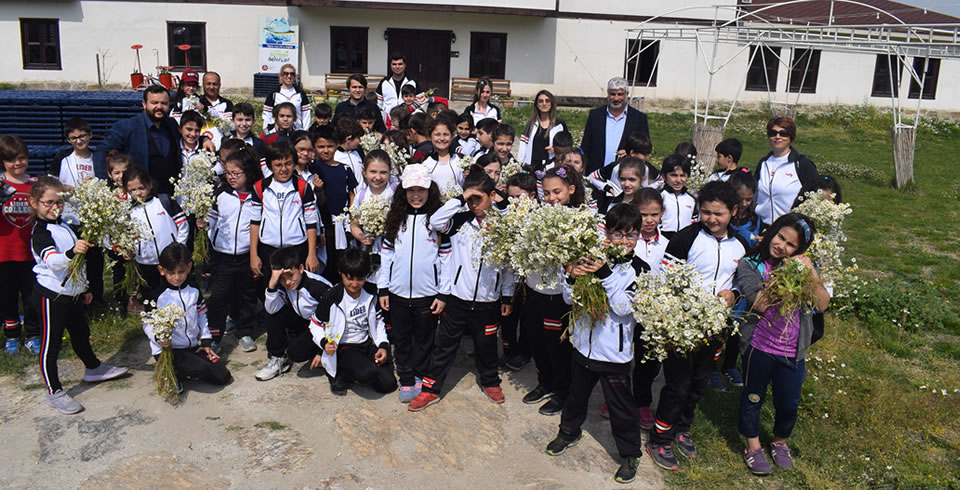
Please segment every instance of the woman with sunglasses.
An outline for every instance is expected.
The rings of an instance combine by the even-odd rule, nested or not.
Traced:
[[[777,117],[770,120],[767,125],[767,135],[772,151],[761,159],[755,172],[758,182],[758,191],[756,195],[756,212],[765,228],[781,216],[789,212],[794,201],[802,189],[813,184],[819,176],[816,167],[812,161],[795,150],[791,146],[796,137],[797,128],[793,119],[789,117]]]
[[[534,170],[542,170],[548,162],[554,158],[553,151],[553,140],[556,134],[562,131],[567,131],[566,124],[557,118],[556,107],[552,93],[547,90],[541,90],[536,94],[534,107],[521,135],[518,156],[519,161],[523,164],[533,166]]]
[[[265,99],[263,113],[263,128],[274,124],[273,107],[278,104],[285,102],[291,102],[297,110],[293,130],[305,130],[310,126],[312,118],[312,110],[310,98],[300,86],[296,84],[296,68],[291,64],[286,64],[281,67],[279,74],[280,86],[278,91],[272,93]]]

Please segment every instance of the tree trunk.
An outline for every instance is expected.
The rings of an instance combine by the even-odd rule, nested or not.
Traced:
[[[902,188],[914,180],[914,159],[916,136],[916,128],[908,127],[892,127],[891,130],[893,155],[894,159],[897,188]]]
[[[715,147],[722,141],[724,133],[724,126],[712,125],[705,123],[695,123],[692,128],[693,141],[694,145],[697,149],[697,161],[704,173],[708,174],[712,172],[716,162],[716,156]]]

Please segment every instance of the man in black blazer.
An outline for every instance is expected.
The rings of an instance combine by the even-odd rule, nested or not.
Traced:
[[[615,77],[608,80],[607,93],[608,104],[590,111],[586,124],[580,146],[587,158],[586,174],[596,170],[616,160],[618,151],[626,138],[635,131],[649,134],[646,114],[628,106],[626,100],[628,83],[623,77]],[[609,135],[612,141],[607,142]]]

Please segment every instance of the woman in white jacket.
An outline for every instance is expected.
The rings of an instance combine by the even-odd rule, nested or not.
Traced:
[[[566,123],[556,118],[556,106],[552,93],[546,90],[542,90],[536,95],[534,108],[522,132],[518,154],[518,159],[522,164],[531,165],[536,169],[541,169],[554,157],[552,149],[554,136],[561,131],[567,131]]]

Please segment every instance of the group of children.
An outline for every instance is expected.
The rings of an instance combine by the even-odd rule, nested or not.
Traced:
[[[644,449],[660,468],[678,469],[674,450],[692,459],[697,453],[690,433],[695,409],[709,378],[724,375],[734,386],[744,386],[739,429],[749,442],[743,459],[754,474],[770,473],[756,428],[767,385],[774,383],[777,415],[771,454],[778,467],[792,466],[786,441],[794,424],[810,324],[809,311],[780,312],[763,297],[763,284],[772,269],[794,259],[816,271],[803,254],[816,233],[812,220],[787,213],[765,227],[753,212],[757,178],[739,166],[742,144],[726,139],[715,148],[719,169],[696,193],[685,187],[698,149],[682,142],[659,168],[649,161],[653,146],[645,132],[628,135],[616,161],[585,176],[586,160],[555,116],[542,126],[528,125],[521,143],[524,170],[501,183],[500,173],[513,159],[515,129],[492,118],[475,116],[492,110],[482,99],[460,116],[406,84],[381,139],[407,151],[411,158],[401,170],[384,150],[361,152],[359,142],[378,118],[364,111],[332,120],[328,105],[318,105],[310,128],[293,101],[274,103],[264,135],[251,135],[255,112],[246,102],[232,106],[233,132],[223,136],[216,171],[221,178],[210,214],[192,225],[174,199],[160,192],[148,172],[121,153],[108,156],[106,169],[119,198],[133,200],[133,215],[153,231],[131,257],[147,284],[139,293],[153,308],[175,303],[187,313],[169,343],[157,341],[149,325],[143,325],[154,355],[171,346],[178,378],[222,385],[233,379],[218,355],[229,317],[240,350],[256,351],[257,306],[262,300],[268,362],[255,375],[262,382],[287,373],[297,361],[329,378],[332,393],[343,396],[354,383],[367,384],[382,394],[395,391],[411,412],[436,404],[462,342],[476,363],[478,387],[495,403],[504,403],[499,369],[520,370],[533,358],[538,384],[521,399],[546,415],[561,414],[558,434],[545,451],[557,456],[579,441],[590,394],[599,380],[606,401],[599,414],[610,419],[622,463],[614,478],[631,482]],[[87,369],[84,381],[111,380],[127,371],[100,363],[90,348],[84,305],[96,300],[83,282],[65,281],[67,264],[76,254],[104,254],[98,245],[77,238],[83,225],[73,218],[62,194],[92,175],[89,125],[79,120],[68,123],[65,134],[74,149],[59,162],[57,176],[27,177],[26,147],[18,137],[0,136],[0,156],[4,162],[0,268],[7,272],[2,298],[7,353],[16,352],[22,334],[30,352],[39,353],[50,404],[67,415],[83,408],[60,387],[55,363],[64,328]],[[548,206],[587,206],[603,213],[607,246],[622,246],[628,254],[614,264],[590,256],[525,278],[473,259],[476,239],[485,218],[522,195]],[[629,307],[636,275],[657,274],[674,259],[694,263],[710,290],[732,307],[759,313],[735,334],[686,355],[672,354],[662,363],[641,361],[644,346]],[[587,318],[570,318],[573,279],[590,274],[599,279],[610,301],[607,316],[591,327]],[[373,195],[390,202],[382,236],[366,236],[356,219],[344,224],[338,215]],[[179,116],[184,162],[197,150],[203,117],[189,107]],[[194,272],[188,243],[191,233],[208,233],[213,247],[209,266]],[[662,367],[665,383],[654,414],[651,386]],[[103,275],[102,262],[89,260],[88,277]],[[827,307],[830,295],[818,285],[819,312]],[[124,312],[140,301],[118,294]],[[24,305],[23,335],[17,305],[18,294]],[[820,180],[837,197],[835,180]],[[563,335],[571,321],[576,325],[568,342]],[[641,443],[641,429],[651,432],[646,446]],[[475,160],[467,169],[459,161],[466,156]]]

